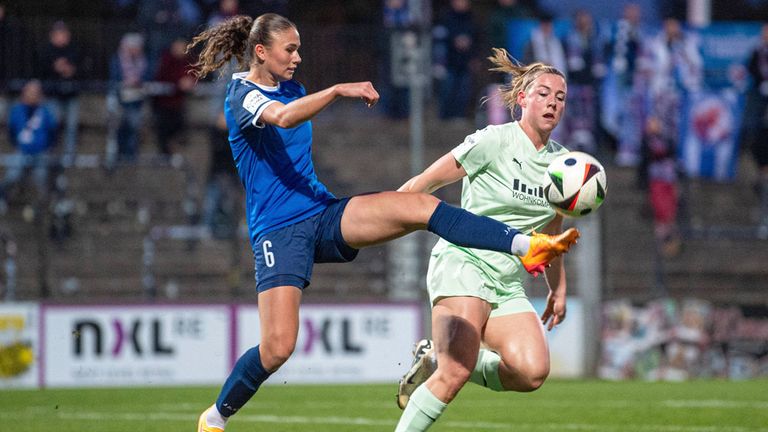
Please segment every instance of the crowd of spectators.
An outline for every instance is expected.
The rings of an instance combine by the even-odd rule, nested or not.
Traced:
[[[391,36],[421,26],[428,18],[432,64],[429,72],[438,117],[443,120],[470,120],[482,113],[492,117],[493,98],[478,102],[504,81],[482,83],[491,47],[509,47],[509,20],[527,20],[531,26],[517,59],[523,62],[542,61],[558,67],[567,75],[569,86],[569,113],[553,137],[573,149],[595,153],[606,147],[613,151],[617,165],[639,168],[639,184],[649,191],[649,202],[655,206],[660,241],[674,240],[675,227],[669,227],[670,212],[658,207],[674,201],[679,173],[675,158],[683,97],[702,86],[702,60],[694,41],[677,18],[671,17],[651,26],[638,4],[626,3],[622,15],[607,29],[599,27],[588,10],[579,10],[572,16],[556,16],[529,0],[499,0],[481,10],[469,0],[434,2],[434,11],[415,13],[409,0],[383,0],[376,15],[381,32],[378,38],[379,76],[370,78],[381,91],[383,114],[401,120],[409,113],[409,84],[392,80]],[[189,37],[202,26],[214,24],[238,14],[289,13],[287,0],[105,0],[97,2],[109,17],[130,21],[135,25],[120,35],[107,69],[107,119],[113,134],[112,163],[134,163],[143,147],[141,129],[150,125],[158,155],[169,158],[183,148],[187,126],[187,99],[196,89],[196,81],[187,73],[191,57],[184,51]],[[45,41],[39,45],[33,72],[20,94],[19,103],[28,108],[9,109],[13,99],[8,96],[10,66],[0,74],[0,116],[18,123],[22,111],[31,119],[45,118],[46,146],[34,146],[36,152],[55,153],[62,168],[71,166],[77,155],[83,70],[94,67],[78,44],[78,29],[64,19],[51,24]],[[754,84],[748,93],[743,136],[762,172],[755,187],[758,192],[768,190],[768,151],[764,141],[768,127],[768,26],[747,67]],[[216,127],[222,101],[219,95],[212,97],[211,136],[212,158],[206,220],[211,221],[222,202],[222,166],[221,135]],[[22,33],[21,20],[9,13],[8,3],[0,3],[0,60],[12,59],[19,48],[13,37]],[[18,170],[8,168],[3,186],[4,195],[19,178]],[[28,151],[19,134],[11,135],[12,151]],[[658,172],[664,172],[665,187],[658,186]],[[31,95],[39,87],[36,105],[30,105]],[[658,198],[661,190],[668,191],[663,205]],[[556,27],[566,21],[568,31]],[[509,120],[503,116],[489,122]],[[220,87],[227,79],[215,81]]]

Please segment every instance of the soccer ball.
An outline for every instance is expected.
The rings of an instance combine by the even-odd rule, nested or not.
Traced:
[[[607,190],[606,175],[603,166],[592,156],[584,152],[572,151],[555,158],[547,168],[543,186],[544,196],[552,207],[560,214],[567,217],[582,217],[595,211],[605,200]]]

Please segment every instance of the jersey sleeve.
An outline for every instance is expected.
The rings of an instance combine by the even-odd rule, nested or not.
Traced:
[[[452,156],[462,165],[468,176],[472,177],[483,170],[494,160],[497,153],[498,134],[494,133],[491,129],[485,128],[467,136],[463,142],[451,150]]]
[[[257,89],[252,89],[242,93],[237,99],[233,107],[233,113],[236,120],[241,129],[253,127],[261,128],[265,126],[259,119],[266,108],[277,101],[269,98]]]

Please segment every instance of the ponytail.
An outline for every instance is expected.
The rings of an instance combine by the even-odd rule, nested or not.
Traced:
[[[237,61],[239,68],[243,69],[251,64],[254,47],[258,44],[269,46],[272,41],[272,34],[291,28],[295,29],[295,25],[287,19],[277,14],[270,13],[262,15],[255,19],[244,15],[238,15],[204,31],[193,38],[191,43],[187,47],[188,53],[198,45],[203,46],[198,59],[192,66],[194,75],[199,78],[203,78],[210,73],[219,69],[234,57]]]
[[[194,37],[187,47],[187,53],[199,44],[202,48],[197,60],[192,66],[194,75],[198,78],[203,78],[210,73],[219,69],[234,57],[241,68],[245,66],[244,63],[248,38],[254,20],[250,16],[238,15],[206,30]]]
[[[504,49],[492,48],[493,55],[487,58],[496,66],[489,69],[491,71],[504,73],[510,75],[511,79],[509,84],[502,85],[499,90],[505,104],[510,110],[514,110],[517,105],[517,96],[520,91],[525,91],[535,79],[543,74],[548,73],[555,74],[565,78],[565,74],[553,66],[538,62],[527,65],[522,65],[515,59]]]

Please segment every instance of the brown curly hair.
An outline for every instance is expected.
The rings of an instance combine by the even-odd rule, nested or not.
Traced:
[[[193,74],[199,78],[203,78],[210,73],[219,69],[234,57],[240,69],[250,66],[253,60],[253,49],[258,44],[268,46],[272,43],[274,34],[290,29],[296,29],[296,25],[283,16],[272,13],[267,13],[259,16],[255,20],[249,16],[239,15],[231,18],[202,32],[193,38],[187,46],[187,52],[192,51],[198,44],[202,47],[196,62],[192,64]]]

